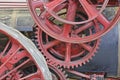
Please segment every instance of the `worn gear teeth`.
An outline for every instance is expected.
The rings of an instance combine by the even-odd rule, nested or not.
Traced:
[[[60,72],[61,70],[66,78],[68,77],[68,75],[64,69],[65,68],[59,67],[61,66],[56,66],[59,70],[60,68]]]
[[[66,72],[67,71],[63,71],[65,70],[59,66],[57,66],[54,64],[52,64],[52,65],[48,63],[49,68],[53,67],[52,68],[54,72],[55,71],[57,74],[58,72],[57,76],[58,74],[61,79],[59,80],[67,80],[67,76],[68,76]]]
[[[60,67],[62,66],[57,65],[54,63],[48,62],[48,65],[51,65],[56,68],[61,72],[63,73],[65,78],[67,78],[64,80],[68,80],[68,77],[67,79],[68,75],[64,69],[65,68]]]
[[[47,58],[46,57],[45,55],[46,61],[47,59],[47,63],[52,65],[57,66],[51,59]]]
[[[89,62],[90,60],[92,60],[93,57],[95,56],[95,53],[97,53],[98,48],[99,49],[100,39],[96,40],[96,42],[94,42],[94,46],[91,52],[90,53],[88,53],[89,55],[87,55],[87,58],[81,59],[82,62],[80,62],[80,60],[78,60],[78,62],[76,61],[75,63],[72,64],[68,64],[66,65],[66,64],[63,64],[64,62],[63,63],[61,62],[60,63],[55,60],[56,58],[55,59],[51,57],[51,55],[48,52],[46,52],[48,50],[44,51],[44,49],[41,49],[45,47],[42,47],[42,43],[41,43],[42,41],[38,41],[41,40],[42,34],[41,34],[42,32],[41,29],[37,27],[34,28],[37,29],[35,33],[36,34],[36,38],[35,41],[36,41],[37,47],[40,47],[38,49],[40,49],[45,57],[48,63],[50,63],[51,65],[53,64],[57,66],[59,65],[60,67],[68,68],[69,69],[69,68],[74,68],[79,66],[85,65],[86,63]],[[49,58],[49,55],[50,55],[50,58]],[[90,53],[92,53],[90,54]],[[47,34],[46,34],[47,35]],[[41,37],[40,37],[41,36]],[[77,62],[77,63],[76,62]]]

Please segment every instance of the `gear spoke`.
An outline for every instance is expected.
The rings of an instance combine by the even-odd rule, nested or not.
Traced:
[[[0,67],[1,70],[10,60],[17,52],[21,47],[21,46],[16,50],[11,54],[11,56],[6,60],[7,61],[3,63]]]
[[[89,23],[82,26],[75,30],[74,32],[77,34],[83,31],[84,31],[89,28],[93,25],[93,22],[89,22]]]
[[[67,70],[67,72],[71,73],[77,76],[82,77],[89,79],[90,79],[90,76],[76,71],[72,70]]]
[[[97,18],[97,19],[104,27],[106,29],[109,27],[110,23],[101,13]]]
[[[2,56],[3,57],[4,52],[5,53],[9,46],[11,41],[9,39],[9,41],[6,46],[2,53],[0,55],[0,60]]]
[[[86,44],[80,44],[83,48],[90,52],[91,52],[92,48],[93,49],[90,45]]]
[[[6,74],[4,76],[0,77],[0,80],[4,79],[6,77],[12,73],[14,73],[15,70],[16,72],[16,70],[24,65],[30,61],[29,59],[27,60],[12,70]]]
[[[79,0],[79,1],[86,12],[89,18],[91,18],[97,15],[99,12],[92,4],[88,3],[88,1],[86,0]]]
[[[49,42],[44,45],[45,48],[48,49],[60,43],[60,41],[56,40]]]
[[[97,24],[97,20],[95,20],[93,21],[95,26],[96,31],[97,33],[100,29],[100,27],[98,23]]]
[[[46,24],[50,27],[49,28],[53,29],[51,28],[54,27],[53,30],[58,32],[59,33],[63,32],[62,31],[59,27],[58,25],[52,25],[50,21],[46,20]]]
[[[40,73],[38,72],[34,72],[36,73],[33,73],[24,77],[20,78],[20,80],[26,80],[27,78],[27,80],[31,79],[35,77],[38,77],[39,79]],[[39,74],[39,75],[38,76],[38,74]]]
[[[71,0],[70,0],[68,6],[66,17],[67,20],[74,21],[76,14],[77,6],[76,2],[75,2]]]
[[[71,44],[66,44],[66,51],[65,58],[65,62],[70,62],[71,60]]]
[[[15,64],[16,63],[24,57],[29,55],[25,54],[28,53],[26,51],[23,51],[19,52],[13,56],[16,56],[12,58],[9,62],[11,64]],[[5,63],[5,60],[4,61]]]
[[[61,35],[63,36],[70,37],[69,33],[71,32],[71,28],[70,25],[66,24],[65,24]]]
[[[76,14],[77,7],[76,3],[70,0],[68,6],[66,17],[66,19],[70,21],[74,21]],[[71,32],[72,25],[68,24],[64,24],[63,29],[62,35],[68,37],[70,37],[69,33]]]

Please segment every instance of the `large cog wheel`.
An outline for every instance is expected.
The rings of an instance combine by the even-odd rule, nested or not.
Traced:
[[[1,23],[0,24],[0,80],[34,80],[36,78],[39,80],[52,80],[51,75],[49,71],[46,63],[44,58],[43,57],[38,51],[34,44],[28,39],[21,34],[21,33],[16,30]],[[28,46],[29,44],[29,48],[27,48]],[[38,56],[40,58],[37,58]],[[35,57],[36,55],[37,57]]]
[[[41,0],[28,0],[28,6],[32,16],[37,25],[46,33],[52,37],[56,39],[64,42],[75,43],[84,43],[96,40],[97,39],[104,35],[113,28],[118,21],[120,17],[120,8],[118,5],[118,9],[114,11],[116,13],[112,19],[107,18],[103,13],[103,12],[107,7],[110,0],[102,0],[102,2],[100,3],[98,3],[97,0],[48,0],[47,2],[41,2]],[[95,32],[93,31],[91,35],[90,33],[89,35],[82,36],[78,33],[80,33],[92,27],[93,26],[101,28],[99,29],[100,30]],[[80,8],[81,9],[83,14],[87,15],[87,19],[80,21],[82,20],[75,21],[76,15],[77,17],[77,12]],[[58,22],[62,23],[62,25],[58,25],[54,24],[52,20],[49,18],[55,18]],[[64,11],[66,11],[66,15],[63,17],[62,17],[58,14]],[[94,21],[96,20],[98,24],[95,24]],[[40,10],[39,13],[37,12],[38,8]],[[76,26],[79,25],[79,26],[77,29]],[[73,34],[76,33],[77,31],[77,34]],[[101,6],[101,7],[99,6],[100,4]],[[93,1],[97,1],[95,2]]]
[[[82,66],[84,63],[85,65],[87,61],[88,63],[91,58],[92,60],[92,58],[95,54],[95,52],[97,52],[98,47],[99,49],[100,39],[87,43],[83,44],[79,44],[69,43],[62,42],[58,40],[52,38],[45,33],[38,27],[35,28],[36,39],[35,37],[37,45],[38,46],[40,50],[46,58],[47,59],[47,63],[48,62],[51,64],[55,64],[61,66],[65,67],[63,68],[68,68],[73,67],[71,68],[78,67],[78,65]]]
[[[41,72],[32,58],[22,45],[20,44],[14,39],[9,36],[5,35],[8,34],[0,31],[1,38],[0,36],[1,43],[0,60],[0,80],[13,80],[24,79],[29,80],[34,77],[36,77],[44,80],[43,75],[40,74],[42,74]],[[4,44],[3,42],[4,40]],[[33,66],[34,64],[34,68]],[[30,75],[32,76],[29,76]]]

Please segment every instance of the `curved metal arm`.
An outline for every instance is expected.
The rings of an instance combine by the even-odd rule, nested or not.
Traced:
[[[32,42],[31,40],[27,38],[18,31],[14,29],[11,27],[7,26],[4,24],[0,22],[0,30],[4,31],[5,32],[9,34],[7,35],[9,35],[15,39],[25,48],[26,48],[26,49],[30,54],[35,61],[38,65],[38,66],[42,72],[44,76],[45,80],[52,80],[51,73],[50,73],[46,62],[42,54],[41,53]]]

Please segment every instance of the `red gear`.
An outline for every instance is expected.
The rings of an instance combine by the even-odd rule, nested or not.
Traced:
[[[120,17],[120,8],[118,5],[119,9],[114,13],[117,13],[113,16],[115,16],[112,20],[108,20],[108,18],[106,17],[104,17],[103,11],[106,7],[108,3],[111,0],[105,0],[100,4],[95,4],[94,4],[93,0],[54,0],[46,2],[41,2],[41,0],[28,0],[28,3],[29,9],[34,20],[38,26],[39,27],[47,34],[56,39],[64,42],[75,43],[84,43],[88,42],[93,41],[99,38],[105,34],[113,28],[118,21]],[[81,36],[81,32],[84,32],[90,28],[94,27],[93,26],[101,28],[97,31],[92,31],[92,34],[88,34],[83,36]],[[83,20],[74,21],[77,16],[77,11],[78,11],[81,10],[81,13],[87,16],[87,19]],[[54,24],[54,21],[50,19],[52,18],[54,19],[58,22],[63,24],[61,25]],[[65,15],[61,17],[59,14],[59,13],[63,12],[66,11],[66,15]],[[37,9],[40,8],[40,15],[36,12],[36,8]],[[100,5],[102,6],[100,9],[100,6],[96,6],[96,5]],[[76,26],[80,26],[78,27],[76,29]],[[96,20],[96,23],[93,22]],[[101,5],[102,4],[103,2],[103,5]],[[91,1],[93,2],[90,2]],[[78,34],[75,34],[76,33]]]
[[[0,29],[0,46],[1,44],[0,51],[0,80],[17,80],[22,79],[29,80],[34,77],[40,78],[40,80],[44,80],[44,77],[42,76],[44,76],[41,71],[38,67],[38,66],[34,60],[31,56],[29,52],[15,39],[9,35],[7,35],[9,34],[5,32]]]
[[[46,58],[47,60],[47,62],[51,63],[49,64],[54,64],[62,66],[65,68],[67,67],[68,68],[76,66],[76,68],[79,64],[81,66],[87,62],[89,62],[90,58],[91,60],[92,58],[93,57],[95,52],[97,51],[100,41],[100,39],[99,39],[95,41],[90,42],[85,44],[74,44],[62,42],[52,38],[43,32],[40,28],[36,27],[35,33],[36,35],[36,42],[39,47],[40,50]]]

